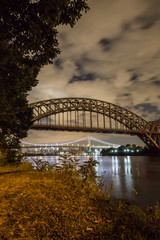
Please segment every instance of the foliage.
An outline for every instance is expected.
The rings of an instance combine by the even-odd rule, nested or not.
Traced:
[[[21,162],[17,167],[18,170],[23,171],[32,171],[33,169],[33,168],[32,164],[26,161],[27,162]]]
[[[141,155],[146,153],[150,153],[150,150],[148,148],[139,146],[135,144],[129,145],[131,144],[127,144],[126,146],[122,145],[119,147],[115,149],[116,148],[111,147],[107,149],[102,149],[101,154],[103,155],[101,156],[110,155]]]
[[[66,155],[61,155],[61,158],[58,160],[61,161],[61,166],[58,164],[53,165],[52,169],[54,169],[63,172],[65,175],[66,173],[72,176],[73,174],[75,175],[82,180],[86,184],[97,186],[100,181],[98,183],[97,178],[98,178],[96,173],[95,166],[100,163],[95,160],[91,158],[87,159],[87,161],[84,161],[82,165],[80,165],[80,159],[76,159],[75,157],[68,157],[67,153]],[[101,182],[102,184],[102,181]],[[99,185],[100,187],[100,184]]]
[[[49,163],[47,162],[49,161],[42,161],[42,160],[38,158],[34,158],[32,159],[34,163],[34,164],[33,168],[38,171],[45,171],[50,169],[51,167]]]
[[[32,110],[28,105],[27,96],[32,87],[36,86],[38,82],[37,77],[40,70],[45,64],[53,63],[53,59],[61,52],[58,47],[57,32],[57,26],[65,24],[68,24],[72,27],[81,16],[83,11],[87,11],[89,9],[86,0],[6,0],[0,0],[0,30],[1,34],[0,41],[0,91],[1,95],[0,108],[0,150],[18,148],[19,146],[19,139],[23,138],[27,136],[27,132],[32,123]]]
[[[16,150],[8,149],[2,149],[4,150],[0,150],[0,166],[12,165],[16,165],[20,163],[21,161],[21,156]]]
[[[59,160],[61,164],[58,166],[57,164],[55,165],[56,169],[63,171],[71,172],[72,175],[72,172],[78,172],[77,169],[78,171],[79,162],[80,160],[70,156],[70,158],[67,154],[63,154],[62,156],[61,154]]]
[[[0,168],[0,177],[1,185],[0,192],[1,198],[0,207],[1,211],[0,220],[0,239],[88,239],[127,239],[131,240],[138,239],[156,239],[160,239],[160,208],[158,203],[155,207],[148,207],[145,211],[133,205],[130,205],[120,201],[114,202],[105,200],[103,194],[99,191],[95,192],[93,188],[89,188],[87,182],[77,176],[73,170],[71,175],[71,169],[63,171],[59,170],[45,171],[16,172],[5,170]]]
[[[75,157],[70,157],[66,154],[62,155],[60,155],[59,161],[60,162],[55,164],[51,164],[48,162],[38,158],[34,158],[32,159],[34,163],[34,169],[38,171],[46,171],[50,170],[50,171],[54,170],[56,171],[60,171],[64,174],[69,174],[69,176],[74,174],[75,175],[78,177],[80,177],[83,181],[87,181],[91,183],[96,183],[97,181],[97,177],[95,167],[98,163],[97,161],[90,158],[86,161],[85,160],[81,166],[80,163],[80,159],[76,159]]]
[[[97,161],[92,159],[93,158],[89,158],[88,160],[83,163],[84,164],[80,166],[80,173],[82,174],[82,178],[85,180],[90,179],[95,182],[97,177],[95,168],[94,168],[98,163]]]

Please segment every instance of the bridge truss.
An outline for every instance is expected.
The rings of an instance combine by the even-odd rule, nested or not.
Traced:
[[[33,109],[33,122],[32,129],[43,130],[79,131],[86,132],[118,133],[125,134],[131,134],[136,135],[150,148],[160,150],[160,127],[153,122],[148,122],[139,116],[128,110],[117,105],[103,101],[98,100],[94,99],[84,98],[61,98],[57,99],[52,99],[38,102],[30,104]]]

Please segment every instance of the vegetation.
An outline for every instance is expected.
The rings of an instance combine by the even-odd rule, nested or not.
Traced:
[[[132,145],[128,144],[126,145],[121,145],[120,147],[116,148],[111,147],[111,148],[106,149],[102,149],[101,154],[103,155],[101,156],[112,155],[151,155],[155,154],[159,155],[160,154],[159,151],[154,150],[153,152],[153,149],[149,149],[149,148],[145,146],[145,147],[140,146],[133,144]]]
[[[69,24],[72,28],[81,16],[83,11],[88,11],[89,8],[86,2],[88,0],[6,0],[0,0],[0,30],[1,34],[0,43],[0,92],[1,96],[0,107],[0,154],[5,158],[5,162],[9,161],[9,163],[14,162],[16,156],[13,150],[19,148],[19,140],[27,136],[27,132],[32,123],[32,109],[28,106],[27,95],[38,82],[37,76],[41,68],[49,63],[53,63],[53,59],[61,52],[58,47],[57,32],[58,34],[57,27],[60,25]]]
[[[55,165],[52,167],[50,166],[48,171],[43,167],[33,171],[29,163],[24,163],[17,167],[0,168],[0,178],[1,184],[0,193],[1,197],[0,206],[1,211],[0,220],[0,239],[90,239],[138,239],[142,240],[149,239],[160,239],[160,207],[157,203],[156,208],[150,207],[144,211],[137,207],[118,200],[114,202],[107,198],[95,180],[94,169],[95,162],[91,160],[86,163],[84,168],[78,168],[77,163],[71,159],[67,162],[64,158],[62,163],[59,167]],[[86,175],[84,169],[90,167]]]

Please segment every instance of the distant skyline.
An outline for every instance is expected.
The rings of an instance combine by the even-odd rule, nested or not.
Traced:
[[[88,1],[90,7],[90,11],[82,16],[79,22],[72,29],[68,26],[62,26],[58,28],[59,33],[58,37],[61,53],[55,60],[53,64],[44,67],[41,71],[38,77],[39,83],[32,91],[29,96],[29,102],[33,102],[55,98],[72,97],[87,97],[101,100],[113,103],[132,111],[145,119],[149,121],[160,119],[160,108],[159,104],[160,98],[160,33],[160,4],[158,0],[103,0],[99,1],[95,0]],[[37,142],[54,142],[58,142],[86,137],[87,133],[51,132],[29,131],[29,135],[24,141]],[[133,143],[144,144],[136,137],[108,134],[91,134],[92,136],[118,144]]]

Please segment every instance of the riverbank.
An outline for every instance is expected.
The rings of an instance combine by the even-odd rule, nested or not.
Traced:
[[[160,152],[151,152],[147,153],[141,152],[143,153],[110,153],[102,154],[102,156],[160,156]]]
[[[24,167],[24,165],[17,168],[0,168],[0,194],[1,198],[0,207],[1,211],[0,216],[0,239],[77,239],[160,239],[160,208],[157,204],[156,208],[150,207],[144,210],[125,202],[110,200],[111,193],[104,195],[98,186],[89,180],[85,182],[76,176],[76,172],[65,169],[61,171],[46,171],[42,172],[32,171],[29,164]]]
[[[149,152],[102,152],[102,154],[98,155],[94,155],[90,154],[89,156],[160,156],[160,152],[159,151],[157,152],[147,151]],[[61,156],[61,154],[55,154],[47,153],[43,154],[41,153],[37,154],[37,153],[35,154],[31,153],[30,153],[23,154],[23,157],[36,156]],[[84,156],[88,155],[86,152],[86,155],[76,155],[79,156]]]

